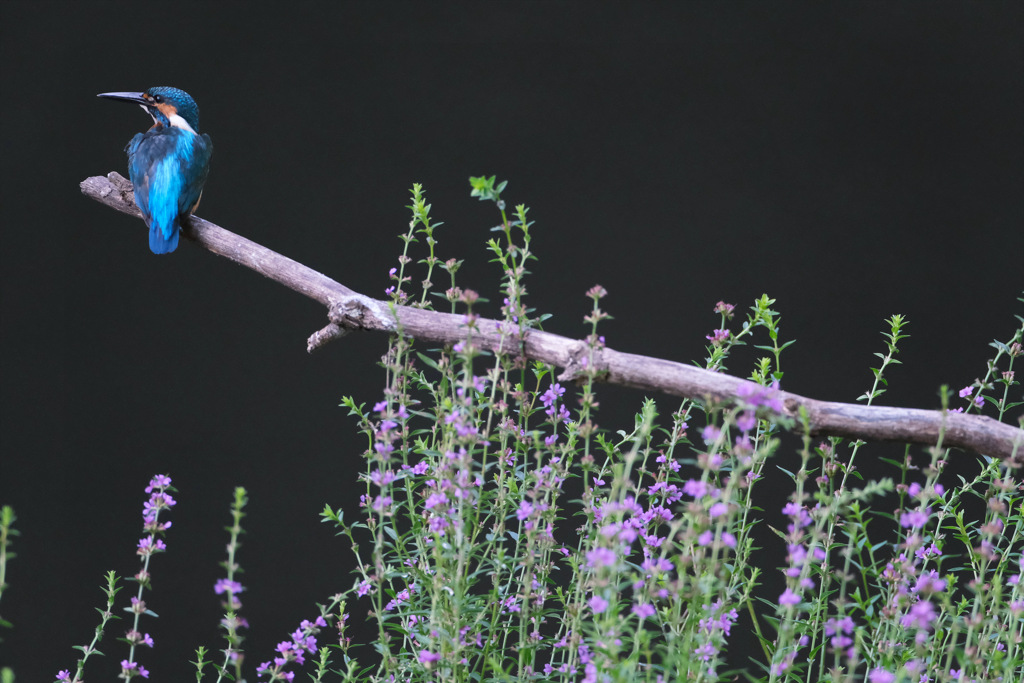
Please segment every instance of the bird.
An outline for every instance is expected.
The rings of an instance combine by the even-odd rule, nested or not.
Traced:
[[[149,243],[151,251],[156,254],[172,253],[178,245],[181,219],[195,211],[201,198],[203,187],[208,175],[213,146],[209,135],[199,133],[199,111],[195,101],[189,94],[178,88],[161,86],[141,92],[102,92],[98,97],[139,104],[152,118],[154,123],[146,132],[136,134],[126,146],[129,176],[133,186],[135,201],[149,229]]]

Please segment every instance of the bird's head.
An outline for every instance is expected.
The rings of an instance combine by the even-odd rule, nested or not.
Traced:
[[[99,97],[137,103],[150,114],[156,125],[171,126],[185,129],[198,134],[199,122],[199,110],[194,100],[188,93],[173,87],[160,86],[151,88],[143,92],[114,92],[98,94]]]

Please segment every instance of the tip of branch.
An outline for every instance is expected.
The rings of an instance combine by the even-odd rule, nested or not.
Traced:
[[[88,177],[80,183],[80,190],[84,195],[120,211],[138,216],[141,215],[134,202],[134,194],[131,182],[116,172],[111,172],[104,176],[96,176]]]
[[[347,335],[351,330],[344,328],[337,324],[332,322],[325,327],[311,335],[307,342],[307,352],[311,353],[318,348],[335,339]]]
[[[113,187],[106,177],[100,176],[92,176],[87,178],[80,183],[80,188],[83,194],[88,196],[105,197],[113,191]]]

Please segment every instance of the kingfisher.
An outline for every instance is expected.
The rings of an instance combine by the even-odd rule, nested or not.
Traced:
[[[178,244],[181,218],[194,212],[198,205],[208,173],[213,147],[209,135],[199,133],[199,110],[193,98],[182,90],[171,87],[154,87],[142,92],[104,92],[98,97],[137,103],[153,118],[153,126],[145,132],[136,134],[126,147],[129,176],[133,186],[135,200],[149,229],[149,241],[151,252],[158,254],[173,252]]]

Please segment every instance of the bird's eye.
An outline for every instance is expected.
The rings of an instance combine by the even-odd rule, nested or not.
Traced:
[[[154,102],[160,104],[163,100],[163,99],[161,95],[154,95],[153,98]]]

